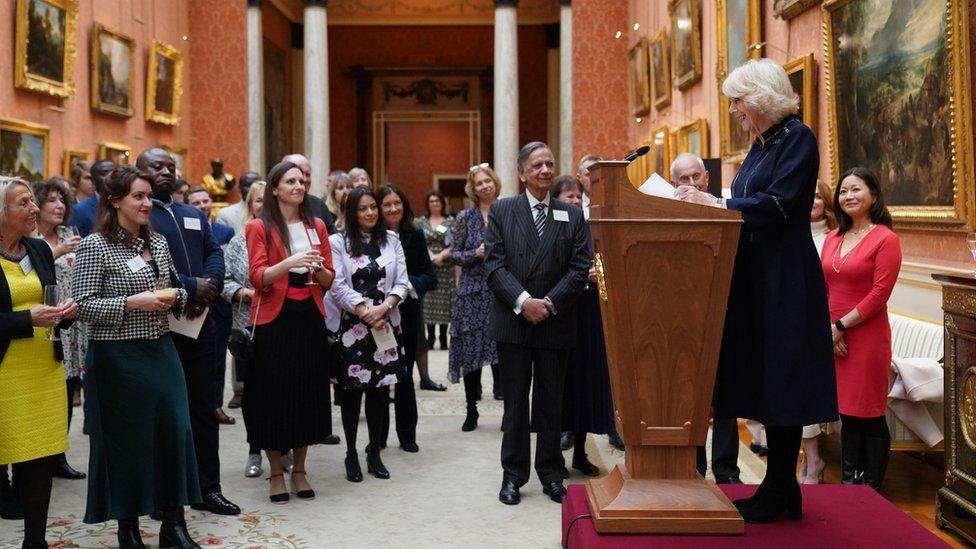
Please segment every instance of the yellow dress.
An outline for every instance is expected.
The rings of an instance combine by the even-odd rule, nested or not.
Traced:
[[[0,364],[0,464],[18,463],[65,452],[68,448],[66,387],[63,366],[54,359],[53,342],[46,340],[47,328],[34,327],[33,338],[13,338]],[[0,259],[0,265],[9,287],[14,311],[27,310],[41,303],[44,294],[36,269],[25,275],[18,263]]]

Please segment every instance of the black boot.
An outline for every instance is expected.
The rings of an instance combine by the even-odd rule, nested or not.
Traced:
[[[7,464],[0,466],[0,518],[8,520],[22,520],[24,517],[23,508],[16,491],[11,485],[8,474],[9,468]]]
[[[755,495],[751,498],[734,502],[746,522],[760,523],[776,521],[785,511],[789,519],[799,520],[802,516],[802,495],[796,479],[796,467],[802,433],[802,426],[778,427],[767,427],[769,455],[766,477]]]
[[[378,479],[389,479],[391,475],[383,463],[380,456],[380,450],[372,446],[367,447],[367,455],[366,459],[368,472]]]
[[[864,463],[862,479],[864,484],[868,484],[877,491],[879,490],[885,475],[890,453],[890,445],[891,441],[890,436],[865,436],[862,442]]]
[[[608,440],[611,446],[620,451],[625,451],[625,446],[624,442],[620,436],[618,432],[614,431],[608,435]]]
[[[574,450],[572,462],[572,467],[587,476],[592,477],[598,477],[600,474],[600,469],[590,462],[585,451],[586,432],[575,433],[574,438]]]
[[[441,350],[448,350],[448,326],[443,324],[440,327],[440,344]]]
[[[72,480],[80,480],[85,479],[87,475],[72,468],[66,459],[66,455],[63,453],[56,458],[56,463],[54,471],[54,477]]]
[[[467,406],[467,412],[466,417],[462,425],[461,430],[464,432],[469,432],[475,430],[478,424],[479,413],[475,402],[469,402]]]
[[[46,541],[34,542],[24,540],[21,547],[23,549],[50,549]]]
[[[120,549],[147,549],[141,538],[138,518],[118,519],[118,531],[117,536]]]
[[[355,450],[347,451],[345,460],[346,476],[347,480],[351,482],[362,482],[363,477],[358,459],[358,454]]]
[[[176,507],[174,508],[168,508],[163,510],[163,519],[159,534],[159,548],[164,549],[173,547],[179,549],[200,549],[199,545],[193,541],[188,532],[186,526],[183,507]]]
[[[862,484],[862,447],[863,443],[861,432],[852,427],[842,427],[841,433],[842,467],[842,484]]]
[[[437,325],[433,324],[427,324],[427,345],[428,349],[432,350],[434,348],[434,344],[436,340],[436,329]]]

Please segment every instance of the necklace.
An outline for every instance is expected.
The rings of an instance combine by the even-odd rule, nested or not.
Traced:
[[[10,252],[7,248],[0,246],[0,257],[12,262],[17,263],[21,261],[25,257],[26,253],[26,249],[22,246],[18,246],[18,251],[14,252]]]
[[[856,236],[867,231],[868,231],[874,227],[875,227],[875,224],[871,223],[866,227],[864,227],[858,230],[853,230],[852,228],[849,232],[854,235]]]
[[[839,273],[841,272],[840,268],[844,266],[848,257],[852,254],[863,238],[859,238],[854,244],[847,254],[842,257],[840,257],[842,248],[847,235],[845,234],[840,243],[833,254],[831,266],[835,273]],[[857,231],[851,230],[847,231],[853,236],[857,236],[858,237],[875,226],[874,224],[872,224]],[[836,261],[840,259],[840,266],[839,268]]]

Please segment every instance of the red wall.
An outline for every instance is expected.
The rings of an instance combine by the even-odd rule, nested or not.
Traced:
[[[387,169],[388,179],[399,187],[408,198],[416,215],[423,215],[424,196],[433,186],[431,174],[462,174],[467,172],[469,160],[469,144],[468,125],[464,123],[389,123],[387,129]]]

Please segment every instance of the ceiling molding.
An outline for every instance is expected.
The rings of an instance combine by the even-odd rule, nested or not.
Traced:
[[[367,25],[494,25],[494,0],[330,0],[328,7],[328,25],[356,26]],[[559,0],[518,0],[518,24],[523,25],[535,25],[559,22]]]

